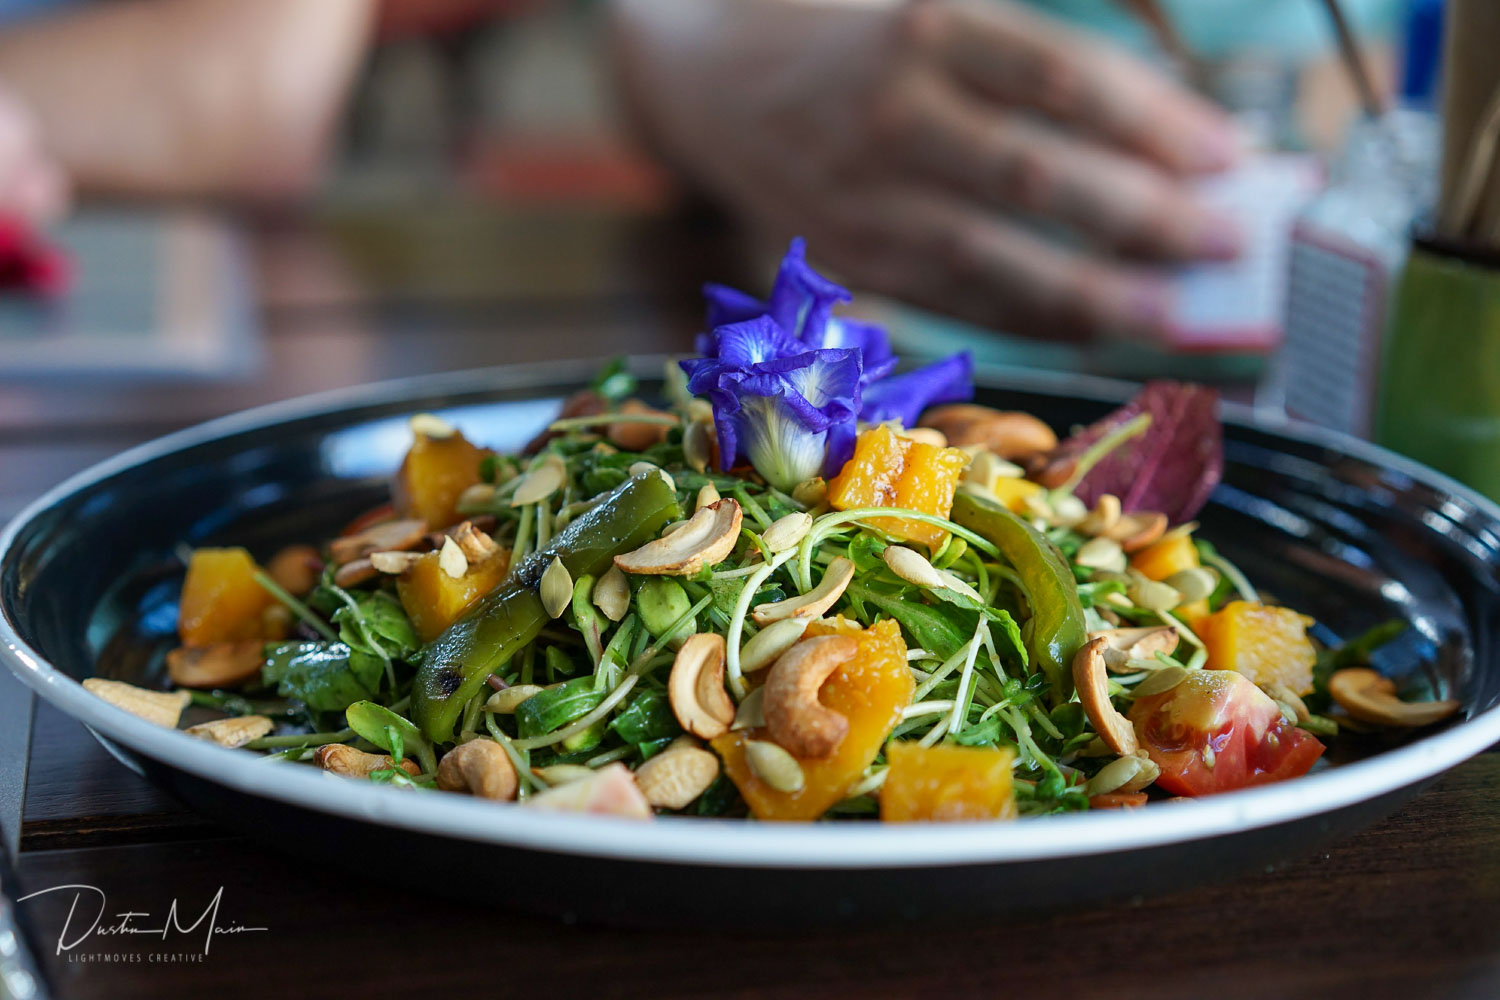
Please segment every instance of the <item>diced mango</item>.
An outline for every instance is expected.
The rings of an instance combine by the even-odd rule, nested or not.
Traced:
[[[1012,512],[1020,514],[1026,511],[1025,500],[1029,496],[1042,494],[1045,490],[1041,485],[1030,480],[1017,477],[1002,477],[995,480],[992,491],[998,500]]]
[[[811,623],[805,635],[851,634],[860,640],[856,655],[836,669],[819,691],[820,702],[849,719],[849,731],[829,758],[800,760],[805,780],[803,788],[795,793],[777,792],[750,771],[744,748],[749,739],[768,740],[770,735],[762,728],[733,731],[712,739],[712,745],[722,758],[726,771],[757,818],[768,820],[815,820],[840,801],[873,761],[911,698],[914,685],[906,660],[906,647],[897,624],[889,619],[862,631],[857,624],[841,618]]]
[[[392,487],[392,497],[397,512],[401,517],[420,518],[435,530],[454,524],[460,519],[455,507],[462,492],[480,481],[479,466],[487,451],[468,442],[460,432],[446,437],[434,438],[419,433],[397,472]]]
[[[193,551],[180,596],[178,630],[182,645],[192,647],[262,638],[280,638],[276,618],[265,615],[276,599],[256,582],[253,575],[259,568],[245,548],[201,548]]]
[[[1196,568],[1201,565],[1196,548],[1189,533],[1181,532],[1168,535],[1131,556],[1131,566],[1152,580],[1163,581],[1174,574],[1186,569]],[[1204,599],[1182,606],[1176,610],[1176,616],[1196,631],[1199,625],[1209,614],[1209,603]]]
[[[1190,534],[1185,532],[1170,534],[1131,556],[1131,566],[1152,580],[1162,581],[1180,571],[1198,567],[1200,562]]]
[[[397,580],[398,596],[418,636],[426,643],[438,637],[471,606],[499,585],[505,577],[509,562],[509,550],[502,549],[494,555],[480,563],[470,566],[462,578],[453,578],[441,569],[437,551],[426,553]]]
[[[1316,649],[1305,633],[1311,620],[1290,609],[1234,600],[1200,622],[1196,629],[1208,649],[1208,669],[1234,669],[1258,685],[1282,684],[1300,696],[1313,692],[1313,670],[1316,660]]]
[[[886,822],[947,821],[1013,818],[1017,815],[1012,782],[1013,751],[1008,749],[947,746],[923,747],[916,742],[892,741],[885,749],[890,768],[880,792],[881,819]]]
[[[828,501],[835,510],[847,510],[862,507],[900,507],[947,518],[959,478],[969,458],[960,448],[944,448],[903,438],[887,425],[883,424],[864,430],[857,439],[854,455],[828,485]],[[884,518],[872,522],[873,526],[899,538],[921,542],[935,550],[946,541],[947,531],[912,519]]]

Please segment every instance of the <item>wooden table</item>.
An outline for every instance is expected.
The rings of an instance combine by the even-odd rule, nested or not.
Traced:
[[[216,938],[207,956],[185,939],[116,938],[56,954],[72,894],[55,892],[21,904],[20,912],[51,988],[57,997],[546,996],[793,996],[1182,997],[1187,998],[1500,996],[1500,754],[1489,753],[1455,770],[1390,820],[1324,852],[1223,884],[1051,915],[944,926],[901,926],[788,933],[741,932],[729,898],[719,926],[653,932],[574,926],[508,914],[503,898],[457,904],[384,888],[383,870],[401,859],[369,858],[365,877],[319,870],[198,817],[125,770],[75,723],[44,705],[37,710],[18,866],[21,895],[69,883],[101,887],[114,911],[130,908],[162,918],[175,898],[185,925],[196,919],[221,887],[219,923],[267,929]],[[327,232],[302,226],[262,228],[257,239],[271,366],[245,384],[182,390],[0,387],[0,503],[11,508],[73,470],[142,439],[218,413],[287,395],[384,377],[495,362],[683,348],[696,323],[695,285],[730,265],[716,232],[680,222],[584,215],[558,219],[498,218],[485,240],[488,267],[438,289],[411,280],[349,281],[348,261],[329,255]],[[125,961],[81,962],[85,951],[123,955]]]

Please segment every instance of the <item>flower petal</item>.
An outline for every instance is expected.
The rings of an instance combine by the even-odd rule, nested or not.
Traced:
[[[798,237],[793,239],[783,259],[766,308],[782,327],[808,347],[819,348],[830,346],[825,340],[833,304],[850,301],[851,295],[847,290],[820,275],[807,264],[805,239]]]
[[[865,387],[861,397],[860,418],[869,423],[896,420],[908,427],[914,426],[922,411],[934,403],[971,399],[973,392],[973,372],[972,357],[969,352],[961,352],[916,370],[896,376],[888,377]]]

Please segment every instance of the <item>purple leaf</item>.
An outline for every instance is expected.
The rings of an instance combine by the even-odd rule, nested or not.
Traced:
[[[1217,415],[1218,391],[1199,385],[1161,380],[1148,383],[1129,403],[1064,441],[1052,455],[1051,465],[1077,458],[1094,443],[1143,412],[1151,415],[1150,427],[1103,457],[1084,477],[1075,490],[1077,496],[1092,507],[1105,492],[1118,496],[1124,511],[1162,511],[1174,525],[1191,519],[1203,506],[1221,478],[1223,466],[1222,427]]]

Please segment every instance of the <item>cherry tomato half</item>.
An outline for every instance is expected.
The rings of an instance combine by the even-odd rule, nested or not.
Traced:
[[[1324,751],[1323,744],[1314,736],[1283,721],[1278,705],[1244,676],[1232,670],[1195,670],[1171,690],[1139,699],[1128,713],[1141,744],[1161,772],[1156,785],[1179,795],[1200,796],[1279,781],[1305,774]]]

